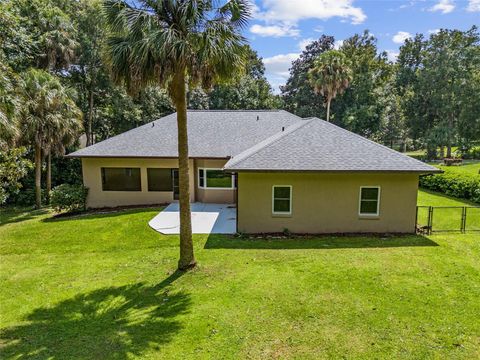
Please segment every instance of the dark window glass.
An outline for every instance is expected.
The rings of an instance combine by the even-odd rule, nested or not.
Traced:
[[[172,169],[166,168],[147,168],[148,191],[173,191]]]
[[[291,209],[291,187],[285,187],[277,186],[273,188],[273,212],[278,213],[290,213]]]
[[[203,169],[199,169],[199,187],[203,187],[205,186],[204,177],[204,171]]]
[[[379,190],[379,188],[361,188],[360,214],[369,215],[376,215],[378,212]]]
[[[102,180],[102,191],[141,191],[141,181],[140,168],[101,168]]]
[[[231,174],[228,174],[220,170],[206,170],[206,182],[207,188],[232,188],[232,178]]]

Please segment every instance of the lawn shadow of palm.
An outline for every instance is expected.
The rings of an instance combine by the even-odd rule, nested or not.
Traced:
[[[176,272],[159,284],[151,286],[140,283],[118,287],[109,287],[96,290],[64,301],[51,308],[38,308],[26,317],[26,323],[21,325],[0,330],[0,358],[5,359],[16,358],[47,359],[126,359],[133,355],[139,356],[148,349],[160,349],[163,344],[168,343],[182,327],[176,316],[186,313],[191,303],[189,295],[183,292],[170,292],[167,286],[181,276],[182,272]]]

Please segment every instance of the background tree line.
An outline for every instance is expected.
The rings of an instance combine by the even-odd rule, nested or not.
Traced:
[[[80,162],[75,160],[64,160],[62,156],[67,148],[78,146],[78,139],[88,145],[95,143],[173,112],[173,107],[165,90],[154,86],[143,89],[133,96],[127,93],[126,88],[113,82],[110,72],[110,65],[105,55],[106,42],[111,34],[103,9],[103,2],[99,0],[68,1],[64,0],[7,0],[0,3],[0,162],[1,204],[7,200],[17,203],[29,203],[33,201],[36,187],[36,204],[47,201],[50,188],[63,182],[76,183],[81,182]],[[272,89],[265,77],[265,66],[254,50],[247,46],[248,59],[245,71],[236,75],[234,81],[214,86],[208,93],[202,90],[188,91],[188,106],[192,109],[268,109],[281,107],[280,97],[273,94]],[[40,188],[45,190],[42,196]]]
[[[46,198],[51,187],[65,182],[81,183],[79,162],[62,158],[66,150],[78,146],[79,135],[86,144],[92,144],[173,112],[173,107],[165,91],[157,87],[148,87],[131,97],[124,87],[113,83],[104,50],[111,31],[103,14],[102,0],[69,1],[65,0],[4,0],[0,5],[0,202],[32,203],[35,185],[44,189]],[[379,51],[375,37],[367,31],[344,40],[338,50],[342,55],[344,65],[348,66],[347,87],[339,89],[330,106],[330,122],[402,151],[409,149],[427,149],[430,158],[452,155],[452,148],[457,145],[466,155],[480,140],[480,37],[476,26],[466,31],[441,30],[427,38],[420,33],[402,45],[396,62],[389,61],[386,53]],[[289,79],[279,95],[275,95],[265,76],[265,66],[254,50],[248,48],[249,58],[244,72],[236,76],[234,81],[214,86],[210,91],[194,90],[188,92],[188,107],[194,109],[262,109],[283,108],[303,117],[314,116],[326,119],[326,98],[312,82],[311,75],[321,55],[334,51],[335,38],[323,34],[319,39],[309,44],[292,66]]]

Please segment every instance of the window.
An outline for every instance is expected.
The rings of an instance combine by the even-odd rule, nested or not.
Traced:
[[[141,181],[140,168],[101,168],[102,184],[102,191],[141,191]]]
[[[292,187],[288,185],[279,185],[273,186],[272,195],[272,212],[275,214],[291,214],[292,192]]]
[[[360,187],[360,196],[359,215],[366,216],[379,216],[380,192],[380,187],[377,186],[373,187]]]
[[[205,188],[205,184],[204,173],[205,173],[204,169],[199,169],[199,187],[203,188],[204,186]]]
[[[230,189],[234,188],[233,174],[227,173],[220,169],[199,169],[198,178],[198,186],[201,188],[227,189]]]
[[[148,191],[173,191],[172,169],[168,168],[147,168]]]

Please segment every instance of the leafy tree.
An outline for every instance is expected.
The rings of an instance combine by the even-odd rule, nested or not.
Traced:
[[[77,89],[78,97],[77,103],[84,113],[84,117],[83,121],[88,146],[94,143],[94,129],[96,110],[102,103],[101,99],[108,96],[112,86],[108,74],[108,70],[102,58],[102,48],[104,47],[108,32],[106,20],[102,12],[102,4],[101,0],[80,1],[72,10],[76,13],[71,15],[75,22],[78,33],[78,43],[75,66],[69,70],[71,84]]]
[[[126,1],[110,0],[104,4],[113,35],[108,41],[108,53],[114,77],[118,80],[124,82],[131,92],[153,83],[166,87],[177,113],[180,196],[180,250],[179,269],[185,269],[195,266],[191,229],[189,182],[186,83],[194,85],[199,84],[208,89],[216,80],[228,78],[243,65],[244,46],[245,40],[241,34],[242,28],[246,25],[249,15],[248,3],[242,0],[231,0],[217,7],[215,2],[211,0],[196,1],[156,0],[148,0],[137,1],[139,8]]]
[[[247,55],[246,72],[229,83],[215,85],[212,91],[208,94],[209,100],[209,109],[246,109],[250,110],[259,109],[268,109],[279,108],[281,105],[281,99],[273,94],[272,89],[265,76],[265,67],[261,59],[249,46],[246,46]]]
[[[54,139],[53,134],[65,134],[66,128],[72,122],[64,120],[74,118],[78,115],[79,111],[73,103],[68,91],[64,88],[56,77],[43,70],[31,69],[25,73],[23,84],[23,104],[20,113],[20,129],[21,137],[23,142],[34,147],[35,157],[35,181],[36,203],[37,208],[41,208],[41,181],[42,155],[48,152],[53,143]]]
[[[307,46],[298,59],[293,62],[290,71],[290,76],[285,86],[281,86],[281,93],[286,109],[301,117],[310,117],[315,116],[321,118],[325,116],[324,102],[322,98],[315,94],[314,89],[308,80],[308,71],[313,67],[315,59],[324,52],[333,49],[334,45],[334,37],[323,35],[318,39]]]
[[[399,70],[397,76],[397,85],[404,101],[404,110],[410,119],[409,125],[414,136],[420,138],[427,147],[428,157],[435,157],[437,147],[447,149],[446,157],[452,156],[452,146],[459,142],[470,142],[474,140],[469,134],[478,135],[478,118],[475,114],[475,104],[478,100],[478,78],[480,37],[476,27],[464,31],[443,29],[426,40],[418,34],[414,40],[406,42],[400,49],[399,64]],[[440,154],[444,156],[443,149]]]
[[[326,119],[330,122],[330,105],[332,100],[339,94],[343,93],[348,86],[352,79],[352,72],[350,68],[350,63],[344,54],[339,51],[331,50],[320,55],[314,62],[314,66],[308,71],[309,80],[315,91],[325,97],[325,101],[327,110]]]
[[[32,165],[30,161],[25,158],[26,150],[25,148],[12,148],[8,149],[4,149],[0,151],[0,205],[4,204],[10,195],[17,193],[20,190],[21,186],[20,180],[25,177]]]
[[[366,31],[362,34],[356,34],[342,42],[340,50],[351,61],[351,68],[354,75],[353,79],[343,94],[337,97],[335,101],[332,105],[334,116],[332,120],[333,122],[354,132],[373,139],[378,138],[382,122],[381,115],[383,111],[383,102],[382,98],[386,93],[385,87],[388,83],[392,75],[393,67],[386,59],[386,55],[382,53],[378,53],[375,37]]]

